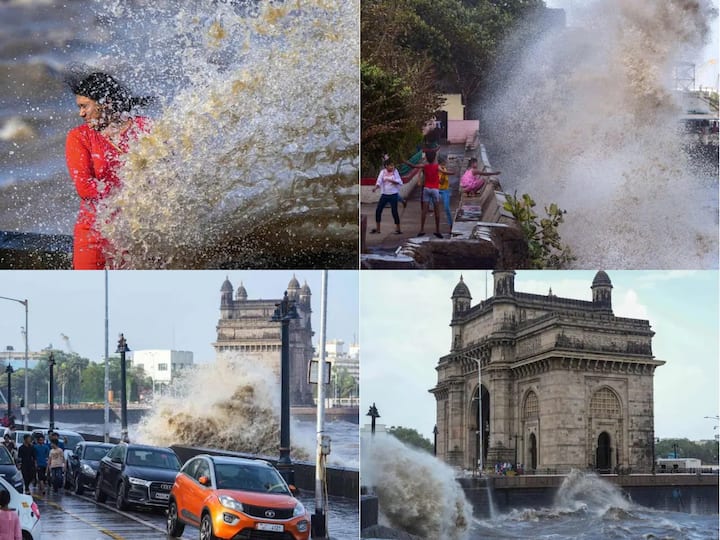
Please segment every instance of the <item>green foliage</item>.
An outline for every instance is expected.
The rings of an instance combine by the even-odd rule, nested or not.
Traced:
[[[528,243],[530,264],[531,268],[561,268],[575,259],[569,247],[562,244],[558,230],[564,220],[563,216],[566,212],[558,207],[556,203],[551,203],[549,207],[545,205],[545,212],[547,217],[539,218],[534,209],[536,204],[529,194],[523,194],[519,199],[516,192],[513,196],[507,195],[506,201],[503,206],[505,210],[511,213],[518,222]]]
[[[48,350],[45,358],[39,360],[28,372],[28,405],[32,406],[37,403],[46,404],[48,400],[49,367],[48,360],[51,351],[54,357],[55,401],[57,405],[61,403],[64,389],[65,404],[84,402],[104,402],[104,382],[105,374],[104,363],[98,364],[91,362],[75,353],[68,353],[58,350]],[[132,367],[128,361],[127,368],[128,401],[137,401],[140,392],[152,386],[151,380],[145,375],[143,370]],[[120,366],[120,358],[110,358],[110,381],[117,400],[121,381]],[[24,397],[24,369],[19,369],[13,375],[13,403],[19,405],[20,399]]]
[[[410,155],[421,139],[421,127],[441,105],[441,93],[462,93],[467,107],[472,108],[471,100],[477,95],[497,54],[499,45],[511,30],[527,13],[544,4],[542,0],[392,0],[362,0],[361,7],[361,162],[362,176],[375,176],[379,170],[382,154],[387,153],[398,162]]]
[[[678,458],[699,458],[704,465],[711,465],[719,463],[719,456],[720,444],[717,440],[695,441],[691,441],[687,439],[661,439],[655,446],[655,452],[656,458],[662,458],[673,457],[675,451],[672,445],[677,444],[677,454]]]
[[[406,428],[398,426],[393,426],[387,429],[387,432],[395,437],[402,442],[418,449],[426,451],[432,454],[433,452],[433,443],[424,437],[416,430],[412,428]]]

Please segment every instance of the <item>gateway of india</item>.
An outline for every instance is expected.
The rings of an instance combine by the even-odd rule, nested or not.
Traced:
[[[452,339],[450,353],[440,358],[437,367],[437,384],[431,391],[437,401],[437,456],[452,465],[474,470],[481,463],[492,468],[498,462],[522,463],[525,470],[556,470],[560,472],[575,468],[609,471],[622,468],[636,472],[650,472],[654,462],[653,376],[655,369],[666,362],[653,358],[651,341],[654,334],[648,321],[614,316],[612,308],[612,282],[605,271],[598,271],[591,284],[592,300],[588,301],[545,295],[531,294],[514,291],[515,271],[493,271],[494,295],[472,307],[470,290],[461,277],[452,294]],[[483,422],[478,422],[480,408]]]
[[[226,278],[221,287],[220,316],[217,327],[217,340],[213,345],[217,353],[226,352],[236,352],[244,358],[252,360],[269,367],[280,379],[281,345],[281,323],[270,321],[281,299],[249,299],[247,291],[242,283],[235,292],[232,283]],[[294,302],[299,318],[289,321],[290,378],[290,402],[292,406],[313,405],[311,386],[307,381],[307,369],[313,355],[311,317],[311,292],[307,282],[301,287],[294,275],[287,287],[288,298]]]

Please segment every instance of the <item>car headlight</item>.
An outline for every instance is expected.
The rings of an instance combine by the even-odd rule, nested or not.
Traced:
[[[13,477],[12,480],[13,485],[23,481],[22,473],[19,469]]]
[[[295,507],[293,513],[293,517],[297,517],[300,516],[305,515],[305,509],[302,503],[298,502]]]
[[[243,506],[240,502],[233,498],[228,496],[223,495],[218,497],[220,503],[227,508],[235,510],[239,512],[243,512]]]
[[[82,463],[81,468],[82,473],[88,476],[94,477],[96,476],[96,472],[92,467],[87,464],[83,464]]]
[[[140,485],[145,487],[149,487],[151,483],[151,481],[145,480],[140,478],[132,477],[128,477],[129,484]]]

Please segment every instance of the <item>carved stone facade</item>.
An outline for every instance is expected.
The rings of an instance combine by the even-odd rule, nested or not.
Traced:
[[[648,320],[614,317],[612,309],[612,284],[606,272],[598,271],[591,286],[592,301],[560,298],[552,294],[542,295],[515,292],[513,271],[494,271],[494,296],[472,307],[470,291],[461,277],[451,296],[453,305],[451,350],[437,364],[438,384],[431,390],[437,401],[437,455],[452,465],[475,469],[481,454],[486,467],[499,462],[522,463],[526,470],[566,470],[572,468],[652,470],[654,455],[653,373],[656,367],[665,363],[653,357],[651,341],[654,334]],[[478,399],[478,364],[481,368],[482,393]],[[478,400],[482,408],[482,430],[478,430]]]
[[[281,299],[255,300],[249,299],[247,291],[242,282],[233,296],[233,285],[227,278],[221,288],[220,319],[217,326],[217,340],[213,345],[217,352],[233,351],[239,353],[244,358],[254,360],[271,368],[278,377],[279,382],[281,355],[281,323],[270,321]],[[307,381],[308,364],[313,356],[311,317],[311,291],[306,282],[301,288],[294,275],[287,288],[288,296],[295,304],[299,318],[289,322],[290,379],[290,400],[292,406],[313,405],[311,386]]]

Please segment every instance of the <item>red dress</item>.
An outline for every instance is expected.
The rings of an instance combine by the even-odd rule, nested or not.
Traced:
[[[129,128],[123,132],[117,146],[110,142],[104,135],[84,124],[73,129],[68,133],[66,145],[66,161],[69,173],[75,184],[77,192],[81,199],[80,208],[74,229],[73,262],[73,269],[104,269],[106,265],[106,253],[110,244],[100,234],[95,226],[96,222],[97,203],[118,188],[120,184],[117,174],[120,154],[128,152],[128,144],[131,139],[136,139],[139,133],[149,130],[149,122],[147,118],[135,117]]]

